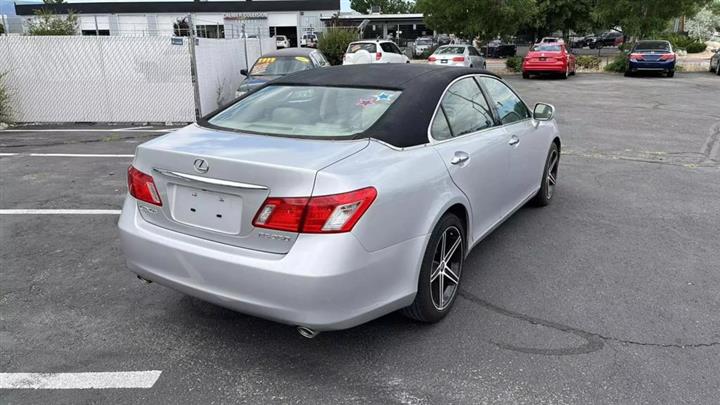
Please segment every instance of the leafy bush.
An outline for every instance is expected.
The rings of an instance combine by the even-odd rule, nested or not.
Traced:
[[[691,54],[694,53],[701,53],[705,51],[707,47],[705,43],[699,42],[695,42],[687,46],[686,51]]]
[[[627,61],[627,57],[624,53],[615,57],[612,62],[608,63],[605,67],[604,70],[608,72],[624,73],[627,69],[628,62]]]
[[[12,122],[12,114],[13,112],[10,103],[10,96],[9,91],[4,84],[4,79],[7,73],[0,73],[0,123],[8,123]]]
[[[706,47],[704,43],[694,38],[685,35],[674,33],[669,34],[665,34],[659,38],[671,42],[674,50],[678,50],[680,49],[685,50],[689,53],[699,53],[704,51]]]
[[[595,70],[599,69],[601,61],[599,57],[587,55],[577,56],[576,62],[577,66],[581,68],[591,70]]]
[[[70,11],[66,17],[56,15],[50,10],[42,9],[35,12],[35,18],[28,23],[28,31],[30,35],[42,36],[55,35],[76,35],[78,28],[78,17],[74,12]]]
[[[520,72],[522,71],[522,67],[523,57],[519,56],[514,56],[512,57],[508,57],[506,60],[506,67],[510,70],[516,72]]]
[[[344,54],[346,51],[350,43],[358,39],[355,31],[341,28],[328,28],[326,32],[320,35],[318,45],[318,49],[323,52],[332,65],[338,65],[342,64]]]

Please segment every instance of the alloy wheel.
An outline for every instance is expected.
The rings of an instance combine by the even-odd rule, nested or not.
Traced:
[[[548,200],[552,198],[556,182],[559,163],[559,154],[557,150],[553,150],[548,160],[547,176],[545,180],[547,183],[547,188],[546,197]]]
[[[430,277],[430,291],[433,304],[436,309],[440,311],[444,310],[452,303],[454,298],[457,293],[461,274],[464,256],[462,234],[458,228],[454,226],[449,226],[443,233],[436,247],[432,263],[433,270]]]

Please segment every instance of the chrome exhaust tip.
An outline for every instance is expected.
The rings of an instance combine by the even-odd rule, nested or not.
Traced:
[[[297,330],[300,335],[306,338],[311,339],[317,336],[320,332],[307,327],[301,326],[297,326]]]
[[[140,280],[145,284],[151,284],[152,282],[153,281],[144,278],[139,275],[137,275],[137,278]]]

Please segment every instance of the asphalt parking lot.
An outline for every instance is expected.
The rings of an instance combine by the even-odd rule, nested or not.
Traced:
[[[717,75],[680,73],[674,78],[628,78],[612,75],[582,75],[566,80],[508,78],[527,102],[545,101],[555,105],[564,139],[559,181],[554,202],[548,208],[523,208],[472,251],[464,269],[461,295],[452,313],[438,325],[422,325],[393,314],[349,330],[322,334],[311,340],[300,337],[294,328],[236,313],[180,294],[156,284],[143,285],[125,268],[119,247],[114,210],[119,210],[125,191],[125,172],[136,144],[163,134],[165,128],[63,128],[60,132],[45,127],[0,132],[0,373],[40,373],[162,371],[152,388],[60,390],[0,389],[0,403],[450,403],[467,404],[490,403],[717,403],[720,380],[720,130]],[[31,210],[103,210],[107,213],[42,214]]]

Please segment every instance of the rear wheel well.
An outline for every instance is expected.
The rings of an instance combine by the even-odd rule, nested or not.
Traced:
[[[451,213],[458,217],[463,225],[466,236],[467,241],[467,235],[469,231],[469,218],[467,210],[465,206],[459,203],[449,207],[445,214]]]
[[[557,146],[559,154],[561,151],[561,142],[559,138],[557,137],[553,139],[553,144],[554,142]]]

